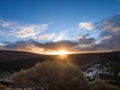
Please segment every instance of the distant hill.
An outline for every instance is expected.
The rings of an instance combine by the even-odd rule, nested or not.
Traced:
[[[14,71],[19,70],[23,68],[29,68],[36,64],[37,62],[41,62],[45,60],[43,57],[44,57],[44,55],[36,54],[27,52],[19,51],[0,51],[0,72],[9,71],[13,70]]]
[[[72,61],[83,69],[87,68],[92,65],[96,63],[100,63],[98,62],[102,63],[113,62],[115,62],[120,64],[120,51],[114,51],[112,52],[95,53],[88,53],[71,55],[69,57]]]
[[[16,51],[3,51],[5,50],[2,51],[1,49],[0,54],[0,62],[1,60],[4,61],[2,60],[9,61],[7,60],[11,61],[16,60],[28,59],[41,57],[43,55],[31,53],[30,52]]]
[[[19,70],[23,68],[29,68],[33,66],[38,62],[42,62],[46,60],[53,60],[57,59],[57,60],[60,58],[56,58],[56,55],[48,55],[36,54],[27,52],[19,51],[0,51],[0,72],[6,71],[10,71],[12,70],[14,71]],[[96,63],[101,62],[105,62],[103,63],[110,61],[112,61],[118,63],[120,62],[120,51],[114,51],[114,52],[98,53],[94,53],[78,54],[73,54],[67,55],[67,59],[72,61],[73,63],[77,65],[82,69],[88,68],[90,66]]]

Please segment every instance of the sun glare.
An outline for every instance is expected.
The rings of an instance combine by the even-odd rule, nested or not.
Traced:
[[[70,52],[66,51],[62,49],[62,50],[57,51],[53,52],[52,52],[49,54],[55,55],[59,55],[63,56],[67,54],[70,54]]]
[[[62,56],[70,53],[64,50],[60,50],[59,52],[58,50],[58,54]]]

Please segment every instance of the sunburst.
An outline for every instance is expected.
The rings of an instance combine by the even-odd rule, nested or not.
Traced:
[[[49,54],[55,55],[59,55],[63,56],[67,54],[69,54],[71,53],[63,49],[61,49],[61,50],[53,52],[52,52]]]

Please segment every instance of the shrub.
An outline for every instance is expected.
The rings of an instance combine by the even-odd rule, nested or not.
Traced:
[[[55,60],[57,61],[48,61],[41,63],[35,64],[37,65],[32,68],[27,70],[22,70],[19,72],[13,74],[12,76],[12,80],[14,84],[18,87],[23,87],[21,88],[28,87],[42,88],[42,87],[46,90],[46,89],[51,90],[89,90],[89,86],[87,81],[86,80],[84,76],[81,72],[78,67],[74,65],[70,62],[66,60],[59,60],[61,61]]]
[[[120,88],[117,87],[113,85],[110,85],[103,80],[97,79],[96,81],[95,79],[95,84],[92,88],[92,90],[120,90]]]

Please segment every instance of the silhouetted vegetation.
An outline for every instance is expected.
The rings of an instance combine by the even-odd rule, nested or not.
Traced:
[[[26,87],[32,87],[30,88],[34,87],[39,90],[41,89],[39,88],[44,88],[46,90],[90,90],[89,85],[84,76],[79,69],[79,68],[74,65],[68,61],[64,60],[60,61],[56,61],[48,62],[50,61],[46,62],[48,61],[41,63],[39,63],[34,67],[30,69],[26,70],[21,70],[21,71],[16,73],[12,75],[12,80],[14,84],[18,87],[24,88],[24,87],[28,88]]]
[[[12,75],[12,81],[16,87],[23,88],[35,88],[35,90],[42,90],[43,87],[44,89],[45,90],[120,90],[120,88],[117,87],[113,85],[110,85],[103,80],[95,80],[95,83],[93,84],[89,84],[89,83],[84,76],[78,67],[74,65],[68,60],[56,60],[51,62],[49,61],[44,61],[46,62],[36,64],[33,68],[25,70],[21,70],[20,72],[17,72]]]

